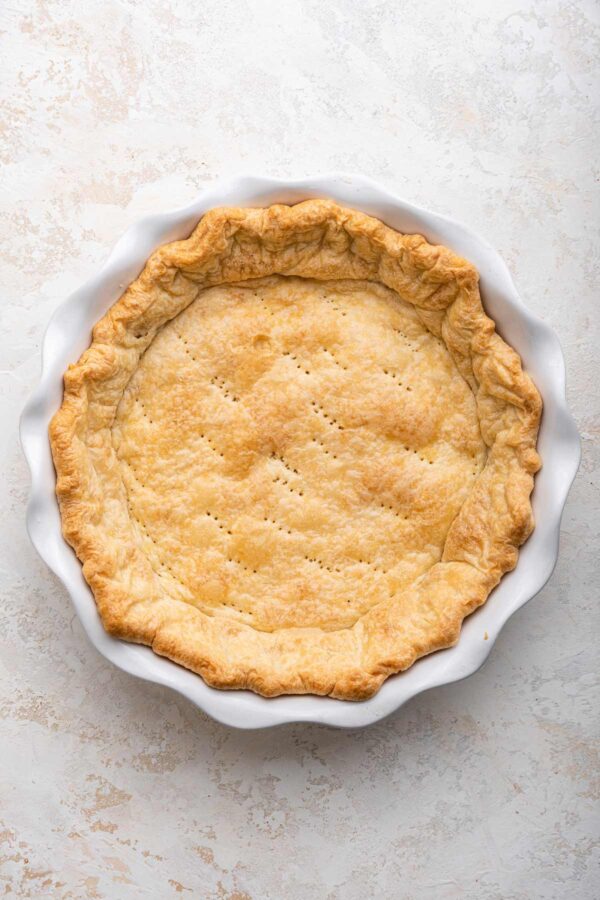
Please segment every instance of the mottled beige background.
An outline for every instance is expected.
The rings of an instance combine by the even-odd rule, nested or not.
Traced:
[[[2,10],[2,249],[0,438],[4,455],[0,533],[1,644],[0,867],[8,896],[117,899],[187,897],[221,900],[342,900],[448,898],[487,900],[598,897],[598,691],[598,314],[598,76],[600,7],[591,0],[458,0],[263,2],[148,0],[12,0]],[[97,268],[126,226],[142,215],[187,202],[215,177],[243,170],[293,177],[336,168],[369,174],[407,198],[457,217],[481,232],[504,253],[526,303],[559,332],[567,358],[570,400],[585,440],[582,468],[565,512],[560,563],[549,585],[505,629],[483,671],[465,682],[424,695],[378,726],[351,734],[318,727],[287,727],[259,733],[239,733],[217,725],[168,690],[142,683],[114,669],[89,647],[64,590],[36,557],[23,530],[28,477],[17,441],[17,415],[38,376],[40,337],[56,304]]]

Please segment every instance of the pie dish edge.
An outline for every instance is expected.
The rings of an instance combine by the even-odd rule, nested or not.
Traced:
[[[161,247],[151,256],[145,269],[94,330],[94,343],[65,377],[65,399],[51,426],[52,449],[58,476],[57,490],[63,514],[63,532],[84,564],[84,574],[93,589],[107,631],[122,638],[149,644],[158,652],[202,674],[207,682],[216,687],[250,688],[264,695],[310,692],[348,699],[363,699],[373,694],[388,675],[406,668],[418,657],[456,642],[463,618],[484,601],[492,588],[516,562],[517,549],[533,528],[529,496],[539,461],[535,448],[541,405],[537,390],[522,370],[519,356],[499,338],[481,306],[475,269],[448,250],[428,244],[423,238],[402,235],[364,214],[319,199],[291,207],[277,206],[264,210],[218,209],[205,214],[190,239]],[[119,353],[136,353],[130,340],[140,319],[142,299],[160,280],[164,286],[180,267],[196,266],[204,253],[212,265],[209,248],[224,247],[235,229],[250,228],[256,240],[273,241],[282,235],[326,227],[332,222],[355,242],[365,240],[367,257],[373,247],[417,275],[423,290],[420,300],[424,315],[445,324],[461,364],[472,359],[482,399],[508,414],[508,426],[495,435],[490,448],[496,466],[510,468],[511,494],[492,522],[486,520],[485,502],[473,502],[466,516],[462,510],[448,537],[442,561],[425,580],[413,602],[436,617],[435,627],[417,629],[408,643],[395,636],[393,608],[379,605],[366,625],[360,619],[341,651],[326,634],[316,642],[323,644],[323,657],[315,664],[293,651],[298,635],[288,634],[273,640],[266,667],[250,663],[232,665],[225,648],[214,642],[212,656],[190,644],[175,621],[139,617],[130,592],[115,580],[121,552],[100,550],[89,528],[90,504],[80,477],[85,467],[85,445],[75,438],[86,414],[88,389],[111,375]],[[441,601],[451,593],[456,601],[449,612]],[[286,662],[279,666],[271,665],[275,657]]]

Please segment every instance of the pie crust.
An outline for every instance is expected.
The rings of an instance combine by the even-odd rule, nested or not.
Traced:
[[[261,209],[221,208],[206,213],[190,237],[154,251],[141,274],[94,328],[92,345],[66,373],[63,403],[49,427],[64,536],[77,553],[108,633],[143,644],[199,674],[214,688],[247,688],[264,695],[310,693],[357,701],[373,695],[387,677],[405,669],[421,656],[456,643],[464,617],[482,604],[504,573],[515,566],[519,547],[534,527],[529,497],[540,461],[535,449],[541,406],[538,392],[482,307],[476,271],[469,262],[417,235],[402,235],[373,218],[323,199]]]

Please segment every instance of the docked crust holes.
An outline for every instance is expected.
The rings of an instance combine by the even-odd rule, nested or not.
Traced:
[[[312,399],[311,404],[313,411],[320,416],[330,425],[340,431],[344,431],[344,426],[338,423],[337,419],[326,413],[322,406],[316,401]]]
[[[338,360],[333,352],[327,347],[322,347],[323,351],[327,356],[336,366],[344,371],[348,371],[348,366],[344,365]]]
[[[188,349],[188,342],[179,332],[175,332],[177,337],[183,344],[185,353],[195,362],[198,361],[194,354]]]

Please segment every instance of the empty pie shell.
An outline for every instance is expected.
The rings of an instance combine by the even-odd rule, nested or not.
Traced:
[[[534,528],[529,497],[540,461],[535,448],[542,401],[516,354],[498,335],[480,300],[477,271],[469,262],[417,235],[403,235],[368,216],[324,199],[260,209],[220,208],[205,214],[189,239],[165,245],[151,255],[142,273],[95,327],[91,346],[66,373],[64,399],[49,428],[64,536],[77,552],[107,632],[138,642],[196,672],[215,688],[248,688],[264,695],[311,693],[358,701],[374,694],[388,676],[406,669],[419,657],[457,642],[463,618],[484,602],[504,573],[515,566],[519,547]]]

